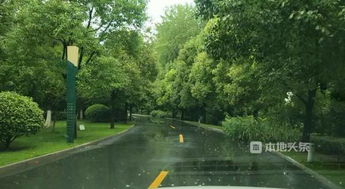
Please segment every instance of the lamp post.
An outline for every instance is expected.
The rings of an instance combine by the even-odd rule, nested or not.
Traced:
[[[67,49],[67,132],[67,142],[69,143],[73,143],[76,135],[76,75],[78,68],[78,51],[79,51],[78,47],[74,46],[68,46]]]

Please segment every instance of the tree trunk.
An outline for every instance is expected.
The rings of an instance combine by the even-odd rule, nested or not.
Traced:
[[[206,108],[206,104],[203,104],[203,121],[201,122],[206,123],[206,119],[207,121],[206,116],[207,115]]]
[[[133,114],[132,109],[133,108],[132,105],[130,105],[129,110],[129,120],[132,121],[132,112]]]
[[[111,118],[110,122],[111,120],[110,125],[110,129],[114,129],[115,127],[115,123],[114,112],[112,108],[111,112],[112,116],[111,114]]]
[[[259,110],[257,109],[255,109],[252,114],[253,114],[253,117],[257,120],[259,117]]]
[[[61,59],[64,60],[66,59],[67,50],[67,46],[64,42],[62,45],[63,45],[63,50]]]
[[[55,114],[57,113],[53,114],[53,119],[52,128],[52,132],[55,132],[56,116]]]
[[[84,112],[82,108],[80,111],[79,118],[80,116],[80,120],[83,120],[84,116]]]
[[[5,148],[5,150],[9,149],[10,145],[17,137],[15,136],[11,137],[7,137],[5,140],[5,144],[4,142]]]
[[[11,143],[10,141],[6,141],[4,145],[5,145],[5,150],[9,149],[9,147]]]
[[[128,119],[128,103],[125,103],[124,113],[123,111],[124,115],[125,114],[124,118],[124,122],[127,123]]]
[[[310,140],[310,135],[312,131],[313,125],[313,110],[315,99],[314,99],[316,95],[316,89],[312,89],[314,90],[308,90],[308,96],[306,101],[304,101],[305,109],[304,125],[303,130],[302,141],[305,142],[309,142]]]
[[[180,119],[183,120],[184,118],[184,110],[181,110],[181,114]]]
[[[47,110],[46,119],[44,126],[46,127],[50,127],[52,123],[52,111],[51,110]]]
[[[110,121],[110,129],[114,129],[115,127],[115,104],[114,106],[115,99],[115,93],[114,89],[111,93],[110,106],[111,108],[110,112],[111,114],[110,118],[111,116]]]
[[[75,118],[74,131],[74,136],[75,140],[77,137],[77,133],[78,129],[77,130],[78,125],[78,121],[77,120],[78,116],[79,115],[75,114],[76,120]]]

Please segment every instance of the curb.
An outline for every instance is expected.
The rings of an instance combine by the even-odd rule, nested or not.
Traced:
[[[222,129],[212,128],[205,126],[190,124],[193,126],[194,126],[206,129],[206,130],[213,131],[219,133],[226,134]],[[189,124],[188,122],[187,124]]]
[[[91,146],[93,146],[106,141],[113,138],[114,137],[123,135],[135,126],[135,124],[133,124],[127,129],[119,132],[113,135],[92,141],[69,148],[58,151],[31,158],[5,165],[1,166],[0,167],[0,177],[10,175],[14,172],[18,172],[18,169],[21,169],[20,173],[21,172],[33,167],[37,166],[41,166],[43,164],[65,157],[70,154],[78,152]]]
[[[219,133],[226,134],[224,131],[224,130],[216,128],[213,128],[205,126],[200,125],[196,123],[195,124],[187,122],[183,120],[176,120],[172,119],[175,121],[179,121],[185,123],[183,124],[188,124],[188,125],[202,128],[207,130],[212,131]]]
[[[326,186],[333,189],[341,189],[343,188],[335,184],[325,177],[316,172],[300,163],[290,157],[283,154],[279,152],[270,152],[284,159],[292,164],[297,167],[301,169],[305,172],[312,176]]]

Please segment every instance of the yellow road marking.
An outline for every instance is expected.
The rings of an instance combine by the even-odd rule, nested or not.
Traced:
[[[176,129],[174,126],[170,125],[171,128]]]
[[[149,189],[154,189],[158,188],[166,176],[167,176],[168,172],[169,171],[161,171],[160,173],[151,184],[149,187]]]
[[[184,143],[184,139],[182,134],[180,134],[179,137],[179,141],[180,143]]]

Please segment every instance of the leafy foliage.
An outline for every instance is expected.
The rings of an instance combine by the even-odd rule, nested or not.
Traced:
[[[329,86],[334,84],[340,78],[344,78],[339,73],[344,70],[342,63],[345,57],[342,52],[345,46],[342,14],[344,3],[339,1],[328,1],[330,0],[307,2],[291,0],[271,1],[228,1],[214,0],[210,1],[196,0],[199,14],[208,21],[205,30],[205,49],[209,56],[224,65],[220,67],[224,77],[219,77],[217,84],[225,81],[224,85],[219,85],[220,93],[230,94],[228,98],[237,105],[239,99],[235,97],[245,98],[247,103],[243,111],[247,113],[251,111],[253,115],[260,112],[266,116],[277,116],[269,110],[277,108],[284,108],[284,99],[287,93],[291,93],[291,103],[303,119],[303,140],[308,142],[310,134],[315,128],[316,117],[315,109],[317,91],[323,91]],[[241,69],[245,70],[249,68],[253,71],[241,73]],[[229,69],[229,75],[223,68]]]
[[[15,91],[24,95],[30,96],[46,110],[63,111],[65,104],[65,84],[66,74],[65,67],[67,55],[67,45],[76,45],[80,48],[79,65],[80,70],[85,66],[86,70],[90,70],[90,64],[104,58],[113,59],[124,56],[139,57],[138,59],[143,65],[143,70],[146,65],[154,68],[151,53],[142,53],[144,42],[139,31],[142,24],[146,18],[145,11],[147,0],[132,1],[122,0],[117,1],[107,0],[85,0],[71,1],[49,0],[45,1],[39,0],[25,0],[21,1],[13,0],[1,1],[0,12],[1,25],[0,32],[0,80],[1,84],[0,91]],[[83,87],[89,93],[83,93],[78,96],[78,111],[84,109],[89,105],[95,103],[101,99],[99,92],[95,98],[88,95],[98,89],[90,91],[85,85],[95,83],[85,82]],[[144,95],[140,93],[141,97],[136,94],[134,99],[141,99],[135,102],[136,106],[144,104],[141,100]],[[139,78],[130,76],[129,69],[122,72],[132,78]],[[109,77],[107,81],[115,79],[114,83],[119,83],[116,77]],[[142,85],[141,92],[148,89],[148,85]],[[146,75],[152,78],[153,77],[148,70]],[[127,62],[117,61],[126,66]],[[107,76],[112,76],[108,75],[102,78],[104,82]],[[141,60],[140,54],[145,54]],[[133,94],[129,90],[126,94]],[[101,68],[95,63],[95,67]],[[128,69],[134,65],[128,65]]]
[[[17,138],[24,135],[36,134],[43,125],[43,111],[38,107],[37,103],[33,102],[30,98],[23,96],[17,94],[13,92],[1,92],[0,95],[0,141],[7,149],[11,143]]]
[[[168,69],[169,65],[176,59],[179,54],[180,49],[182,49],[184,44],[194,36],[196,36],[200,31],[202,27],[202,22],[195,17],[195,8],[188,5],[177,5],[170,8],[166,10],[165,14],[162,18],[163,22],[157,25],[157,38],[155,42],[155,49],[158,54],[157,60],[158,58],[159,65],[162,70]]]

